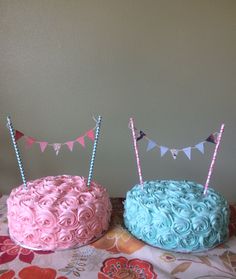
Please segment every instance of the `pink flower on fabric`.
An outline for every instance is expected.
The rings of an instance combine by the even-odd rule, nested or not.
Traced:
[[[123,278],[132,279],[136,278],[138,279],[140,278],[157,279],[157,274],[154,272],[152,264],[146,261],[137,258],[128,260],[127,258],[123,257],[119,257],[117,258],[109,258],[104,261],[101,270],[98,274],[98,279],[106,279],[110,278],[119,279]]]
[[[34,258],[35,254],[47,254],[54,253],[51,251],[35,251],[25,248],[22,247],[16,244],[11,240],[9,236],[0,236],[0,265],[6,263],[13,261],[15,258],[19,257],[19,260],[23,262],[31,264]]]

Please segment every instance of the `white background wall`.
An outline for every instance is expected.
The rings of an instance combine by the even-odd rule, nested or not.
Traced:
[[[225,121],[226,127],[212,179],[210,184],[222,193],[231,201],[236,200],[235,182],[236,132],[235,120],[236,90],[236,1],[191,1],[111,0],[94,1],[64,0],[11,0],[0,0],[0,167],[1,191],[7,193],[15,186],[20,185],[21,181],[8,131],[5,127],[5,116],[11,114],[15,127],[28,135],[51,142],[64,142],[77,136],[94,125],[91,115],[101,114],[103,118],[102,132],[95,165],[94,179],[107,187],[112,196],[124,196],[127,190],[136,183],[138,179],[128,123],[129,116],[135,116],[136,125],[161,145],[180,148],[198,143],[212,132],[219,129],[221,122]],[[210,144],[206,146],[206,155],[194,150],[191,162],[181,153],[175,161],[169,153],[161,160],[158,149],[146,154],[144,140],[140,146],[144,179],[190,179],[204,184],[214,147]],[[25,150],[23,142],[19,142],[27,178],[32,179],[43,176],[61,174],[88,175],[88,167],[92,145],[88,143],[88,147],[84,150],[77,146],[72,154],[64,147],[57,158],[51,149],[41,155],[38,147],[34,146],[28,151]]]

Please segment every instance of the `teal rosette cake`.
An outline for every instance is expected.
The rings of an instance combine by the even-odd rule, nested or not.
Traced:
[[[153,246],[172,251],[181,252],[198,252],[210,249],[227,240],[228,236],[229,210],[228,204],[224,197],[212,188],[208,188],[207,195],[203,195],[204,187],[194,182],[188,181],[157,180],[155,181],[149,181],[134,186],[131,190],[127,192],[126,199],[124,203],[124,223],[128,230],[137,238]]]

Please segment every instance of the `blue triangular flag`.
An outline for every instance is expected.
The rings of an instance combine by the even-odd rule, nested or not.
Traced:
[[[164,146],[160,146],[160,150],[161,156],[162,158],[165,154],[165,153],[170,149]]]
[[[181,150],[185,153],[189,160],[191,160],[191,147],[188,147]]]
[[[196,145],[195,146],[203,155],[204,153],[204,142],[201,142]]]
[[[148,143],[146,151],[150,151],[152,149],[157,146],[156,142],[152,141],[153,140],[148,140]]]

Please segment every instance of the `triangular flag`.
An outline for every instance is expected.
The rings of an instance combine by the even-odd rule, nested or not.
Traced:
[[[91,139],[93,142],[95,138],[94,135],[94,131],[92,128],[90,131],[86,132],[87,137]]]
[[[137,141],[141,140],[145,135],[146,137],[146,135],[143,131],[139,131],[139,134],[136,139]]]
[[[195,146],[203,155],[204,153],[204,142],[201,142],[196,145]]]
[[[164,146],[160,146],[160,150],[161,156],[162,158],[165,154],[165,153],[170,149]]]
[[[216,136],[213,134],[212,134],[205,140],[208,142],[210,142],[216,144],[217,142],[217,140],[218,136]]]
[[[70,151],[74,151],[73,150],[74,141],[70,141],[66,142],[66,144],[70,150]]]
[[[189,160],[191,160],[191,147],[188,147],[181,150],[185,153]]]
[[[178,154],[179,150],[175,149],[172,149],[170,150],[174,160],[175,158],[176,160],[176,158]]]
[[[85,146],[85,141],[83,136],[79,137],[74,141],[76,141],[82,145],[84,148]]]
[[[48,142],[39,142],[40,148],[42,153],[43,152],[44,152],[48,144]]]
[[[153,140],[148,140],[148,143],[146,151],[150,151],[152,149],[157,146],[156,142],[152,141]]]
[[[34,144],[36,140],[34,138],[30,137],[27,136],[26,139],[26,147],[29,148]]]
[[[54,142],[53,147],[56,152],[56,154],[57,156],[60,150],[61,146],[61,144],[59,143],[55,143]]]
[[[15,139],[16,141],[20,139],[20,138],[24,136],[25,135],[21,132],[17,130],[15,130]]]

